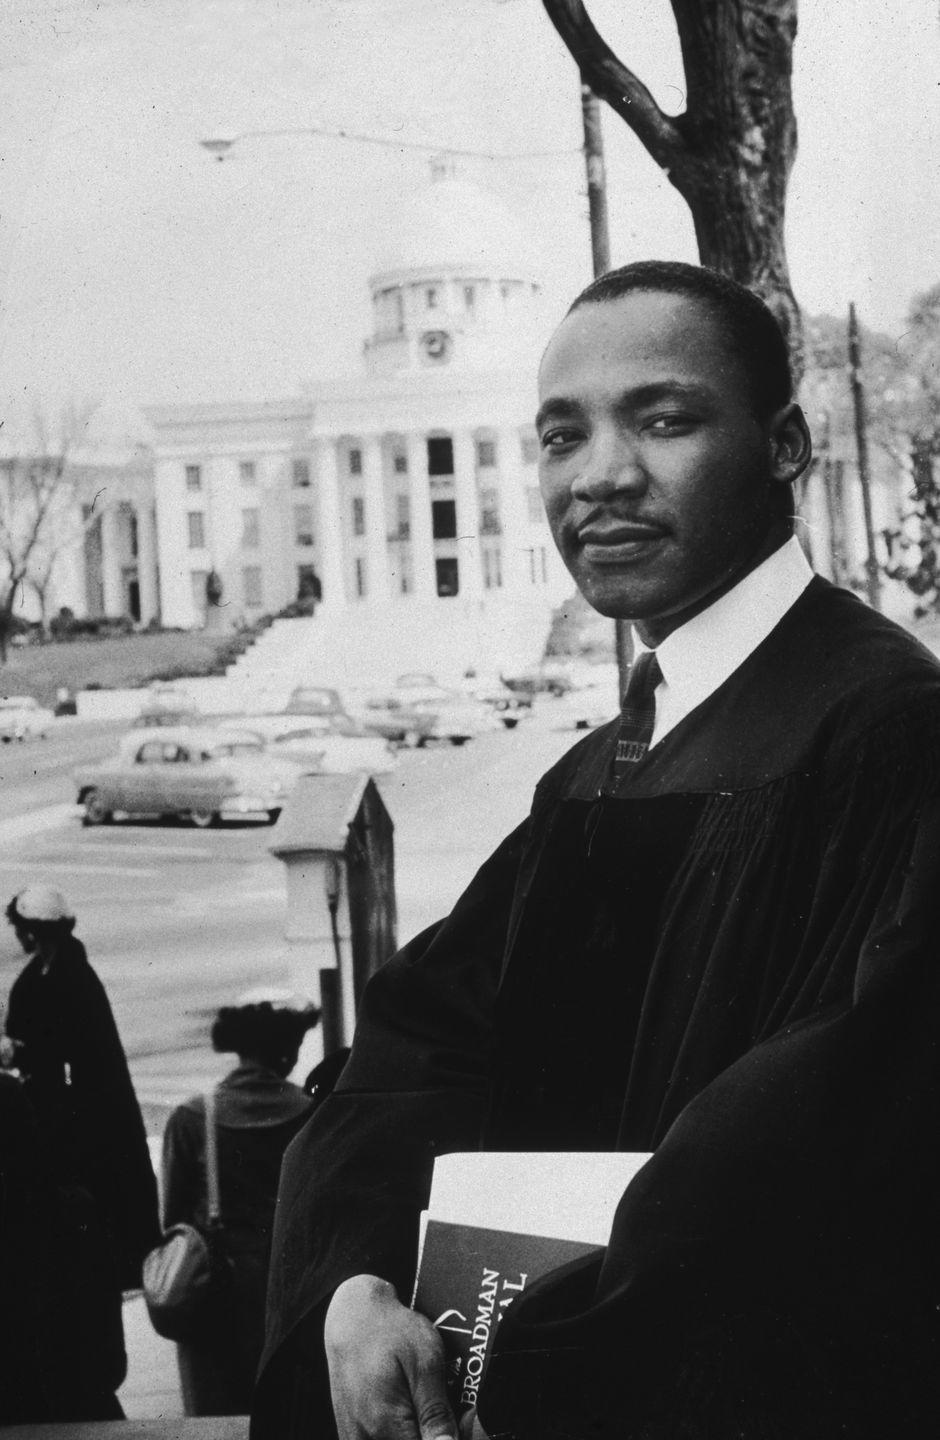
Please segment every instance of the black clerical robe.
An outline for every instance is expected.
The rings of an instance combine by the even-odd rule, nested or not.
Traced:
[[[433,1155],[455,1149],[652,1149],[656,1154],[625,1194],[602,1262],[581,1262],[540,1282],[508,1311],[479,1409],[490,1434],[530,1437],[880,1434],[876,1417],[886,1405],[896,1434],[939,1417],[938,1099],[940,881],[940,666],[904,632],[817,577],[755,652],[607,795],[616,723],[583,740],[539,782],[529,819],[502,843],[445,920],[410,943],[368,985],[351,1058],[335,1091],[287,1152],[269,1298],[269,1337],[254,1416],[256,1440],[305,1433],[324,1389],[315,1336],[326,1302],[342,1280],[361,1271],[383,1275],[408,1299]]]

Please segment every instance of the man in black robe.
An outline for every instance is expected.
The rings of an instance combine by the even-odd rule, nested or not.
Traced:
[[[623,1195],[606,1252],[541,1280],[508,1310],[480,1397],[479,1416],[488,1434],[531,1440],[924,1436],[940,1423],[937,943],[940,935],[940,666],[908,634],[809,572],[793,534],[791,487],[810,461],[809,433],[792,395],[785,345],[770,312],[738,285],[693,267],[648,262],[605,275],[578,298],[549,345],[540,370],[540,482],[554,538],[581,591],[602,614],[629,618],[657,662],[650,695],[575,747],[539,782],[530,815],[485,864],[447,919],[415,939],[373,979],[363,999],[352,1056],[335,1091],[287,1153],[269,1301],[269,1341],[255,1402],[255,1440],[330,1434],[328,1389],[340,1440],[453,1437],[437,1334],[407,1306],[433,1155],[458,1149],[652,1150],[655,1154]]]

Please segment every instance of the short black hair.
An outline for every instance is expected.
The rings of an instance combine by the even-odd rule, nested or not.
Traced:
[[[277,1006],[265,1002],[220,1008],[212,1027],[211,1036],[213,1048],[219,1052],[234,1052],[240,1055],[253,1057],[273,1068],[298,1049],[305,1033],[316,1026],[320,1017],[320,1011],[312,1005],[304,1009]]]
[[[637,291],[650,291],[680,295],[698,300],[709,309],[739,359],[749,381],[755,412],[764,420],[793,399],[793,380],[786,340],[774,313],[753,291],[717,271],[681,262],[646,260],[614,269],[593,280],[574,300],[567,314],[587,305],[608,302]]]

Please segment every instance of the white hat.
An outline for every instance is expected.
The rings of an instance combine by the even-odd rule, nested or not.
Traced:
[[[51,922],[75,919],[74,912],[61,892],[47,885],[30,885],[16,895],[15,900],[16,913],[23,919],[44,922]]]

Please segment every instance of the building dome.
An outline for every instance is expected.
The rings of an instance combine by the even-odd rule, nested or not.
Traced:
[[[495,196],[471,182],[446,173],[439,167],[430,183],[406,200],[394,227],[379,248],[375,270],[378,275],[434,270],[468,275],[531,280],[538,274],[529,241],[511,213]]]

